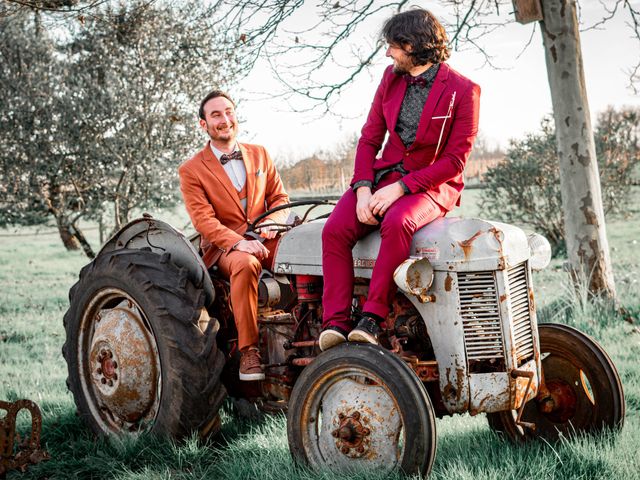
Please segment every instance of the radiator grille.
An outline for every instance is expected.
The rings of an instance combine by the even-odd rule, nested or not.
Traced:
[[[466,350],[468,360],[504,359],[502,333],[494,272],[477,272],[467,273],[459,272],[458,279],[460,302],[460,313],[462,318]]]
[[[527,267],[525,262],[512,268],[507,271],[508,283],[508,292],[511,302],[511,312],[514,344],[516,353],[517,364],[519,365],[533,357],[533,339],[531,323],[527,276]]]

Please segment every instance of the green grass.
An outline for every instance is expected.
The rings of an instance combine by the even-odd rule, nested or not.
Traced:
[[[96,440],[75,414],[75,404],[65,385],[66,367],[60,351],[65,338],[61,319],[67,307],[67,293],[86,259],[79,252],[65,252],[57,235],[0,237],[0,399],[12,401],[21,398],[30,398],[39,404],[44,414],[43,443],[51,455],[51,460],[29,468],[25,474],[11,472],[8,479],[166,479],[263,478],[286,479],[383,478],[375,472],[346,476],[312,472],[294,467],[289,456],[284,417],[272,416],[253,422],[238,420],[224,409],[222,435],[204,444],[194,438],[179,443],[144,435],[135,440]],[[541,442],[516,447],[502,440],[490,431],[483,416],[457,416],[438,420],[438,452],[431,479],[483,479],[542,478],[547,479],[640,478],[640,456],[636,453],[640,440],[640,330],[637,326],[640,306],[637,278],[640,274],[635,239],[640,238],[640,212],[636,211],[628,218],[610,221],[608,228],[618,288],[622,302],[636,317],[636,325],[628,324],[604,305],[572,302],[561,260],[554,260],[550,268],[535,277],[539,318],[573,324],[597,338],[613,359],[620,373],[625,390],[627,409],[625,426],[621,433],[597,438],[578,438],[551,445]],[[477,191],[465,192],[463,215],[483,217],[477,208]],[[186,223],[183,214],[174,212],[172,222],[181,227]],[[35,233],[37,229],[21,229],[19,233]],[[95,242],[96,230],[89,230],[90,238]],[[25,415],[20,418],[23,428],[27,419]],[[3,236],[15,231],[0,231]]]

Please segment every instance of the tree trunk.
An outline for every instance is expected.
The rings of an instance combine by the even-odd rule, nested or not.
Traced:
[[[588,282],[589,292],[615,300],[615,287],[606,231],[595,146],[586,91],[575,0],[542,0],[544,19],[541,26],[556,129],[557,144],[560,166],[560,174],[565,236],[570,266],[575,280]]]
[[[95,258],[95,254],[92,248],[81,230],[75,225],[72,226],[74,235],[77,240],[82,247],[83,250],[87,257],[91,259]]]
[[[80,244],[75,236],[73,232],[72,226],[65,221],[64,217],[56,217],[56,222],[59,233],[64,246],[69,251],[80,250]]]

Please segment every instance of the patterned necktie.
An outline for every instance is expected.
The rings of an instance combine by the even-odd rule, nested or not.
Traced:
[[[222,154],[219,160],[222,165],[224,165],[231,160],[241,160],[243,159],[241,151],[237,150],[229,154]]]
[[[421,76],[414,77],[409,74],[405,74],[404,76],[405,80],[409,86],[414,85],[418,85],[422,87],[422,88],[426,88],[427,82],[424,77],[420,75]]]

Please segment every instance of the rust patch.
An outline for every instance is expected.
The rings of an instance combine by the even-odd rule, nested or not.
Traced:
[[[452,287],[453,277],[447,271],[447,275],[444,284],[445,291],[450,292]]]
[[[533,289],[530,288],[528,292],[529,300],[529,308],[531,312],[534,312],[535,310],[535,303],[534,298]]]
[[[464,369],[460,368],[457,368],[456,371],[457,393],[456,398],[456,402],[460,403],[459,402],[461,398],[463,389],[462,387],[464,384],[465,380]]]
[[[41,449],[40,442],[42,419],[39,407],[30,400],[23,399],[12,403],[0,401],[0,409],[7,412],[6,416],[0,420],[0,478],[5,478],[6,472],[13,469],[18,470],[24,473],[29,464],[35,464],[50,459],[49,453]],[[30,436],[21,442],[20,438],[15,429],[17,414],[24,409],[31,413],[31,429]]]
[[[507,298],[508,297],[507,294],[504,294],[500,295],[499,299],[500,303],[503,303]]]
[[[463,241],[459,241],[458,244],[464,252],[465,261],[468,261],[472,251],[472,244],[477,238],[484,233],[481,231],[477,231],[473,236],[468,239]]]

